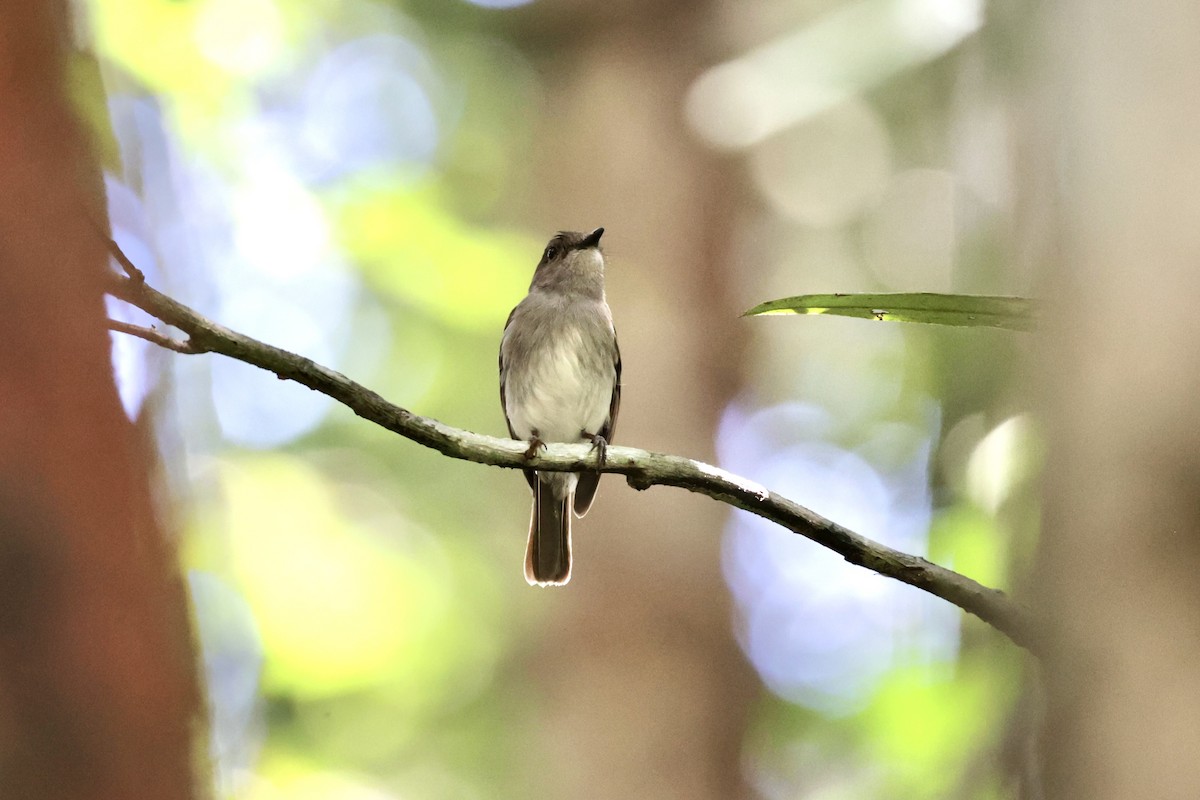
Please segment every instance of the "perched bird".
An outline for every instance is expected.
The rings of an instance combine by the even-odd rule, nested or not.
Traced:
[[[604,256],[599,246],[603,227],[588,233],[561,231],[549,241],[538,264],[527,296],[511,312],[503,333],[499,356],[501,400],[511,437],[530,442],[526,457],[531,458],[544,443],[593,443],[603,464],[606,446],[612,439],[620,401],[621,360],[612,318],[604,290]],[[528,468],[524,473],[534,495],[525,565],[526,581],[535,586],[563,585],[569,581],[571,568],[571,514],[582,517],[592,505],[600,473],[537,472]]]

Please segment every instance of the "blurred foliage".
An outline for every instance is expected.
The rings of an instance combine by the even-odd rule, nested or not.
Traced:
[[[76,50],[70,57],[67,80],[72,102],[78,110],[82,119],[88,126],[88,133],[97,158],[103,169],[117,173],[121,168],[119,148],[114,136],[106,102],[106,97],[100,63],[92,54]]]
[[[406,186],[402,180],[387,180],[385,176],[372,176],[364,186],[354,183],[341,188],[331,211],[347,251],[361,266],[369,285],[382,295],[436,316],[443,324],[465,326],[491,332],[503,327],[510,306],[497,303],[497,297],[512,296],[512,287],[529,280],[528,253],[536,253],[540,243],[529,236],[489,233],[472,229],[441,202],[437,185]]]
[[[389,700],[407,710],[398,719],[412,720],[415,713],[439,706],[471,676],[487,671],[496,656],[495,623],[456,606],[451,590],[458,582],[450,572],[456,563],[437,540],[427,534],[408,532],[401,547],[375,540],[369,528],[357,528],[351,510],[337,508],[325,477],[300,460],[280,457],[253,457],[221,471],[227,517],[221,525],[229,539],[231,572],[242,586],[262,630],[264,648],[273,655],[264,678],[267,690],[304,700],[387,686]],[[407,521],[397,513],[391,527],[402,530]]]
[[[885,680],[864,719],[869,738],[868,747],[891,765],[889,796],[945,796],[960,783],[971,767],[981,742],[988,742],[1003,726],[1008,705],[1012,700],[1011,688],[997,681],[996,665],[969,657],[959,664],[953,675],[931,676],[926,669],[898,668]]]

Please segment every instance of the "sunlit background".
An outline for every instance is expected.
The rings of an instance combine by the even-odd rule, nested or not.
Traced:
[[[1038,467],[1036,434],[1011,380],[1024,342],[1010,332],[946,330],[828,318],[738,318],[759,301],[808,292],[882,290],[1029,294],[1029,277],[1011,270],[1011,85],[1020,79],[1019,22],[991,20],[982,0],[775,0],[771,3],[523,0],[91,0],[80,14],[109,102],[89,112],[104,156],[116,239],[156,286],[231,328],[316,359],[410,409],[461,427],[502,435],[495,356],[505,316],[524,293],[544,241],[558,229],[606,228],[609,297],[622,341],[626,387],[616,442],[701,458],[758,481],[871,538],[928,557],[1001,589],[1022,573],[1037,512],[1026,490]],[[610,476],[591,515],[576,525],[576,575],[566,590],[530,590],[520,573],[530,501],[520,475],[445,459],[362,421],[324,397],[232,360],[176,355],[115,335],[114,364],[127,413],[153,419],[160,448],[162,507],[179,533],[204,655],[218,796],[253,800],[525,797],[998,798],[1012,796],[1012,717],[1021,692],[1019,652],[1004,639],[943,601],[847,564],[812,543],[707,499],[661,488],[639,494]],[[147,323],[115,301],[113,316]]]

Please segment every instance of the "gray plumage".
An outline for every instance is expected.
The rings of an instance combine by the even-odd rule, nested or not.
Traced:
[[[604,292],[604,259],[599,243],[603,227],[588,234],[561,231],[549,242],[536,269],[528,294],[509,316],[500,347],[500,377],[501,399],[511,437],[530,442],[529,457],[541,444],[551,442],[590,442],[602,452],[612,437],[619,407],[621,361],[614,328]],[[582,517],[592,505],[600,474],[524,471],[534,496],[525,568],[527,582],[541,586],[565,584],[571,577],[571,514]]]

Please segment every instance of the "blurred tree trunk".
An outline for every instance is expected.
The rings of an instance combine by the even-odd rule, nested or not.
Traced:
[[[1051,453],[1038,579],[1039,607],[1051,616],[1051,651],[1047,660],[1046,797],[1120,800],[1200,797],[1200,312],[1200,6],[1157,0],[1139,4],[1070,0],[1045,13],[1042,68],[1048,90],[1033,114],[1043,156],[1038,187],[1025,197],[1058,224],[1042,255],[1053,274],[1045,379],[1048,392]]]
[[[683,126],[682,99],[689,84],[714,58],[696,44],[718,40],[712,14],[692,3],[630,1],[596,5],[568,2],[538,9],[536,36],[560,49],[542,66],[551,126],[538,131],[535,185],[561,186],[552,198],[534,198],[534,212],[545,229],[607,227],[608,293],[624,354],[624,389],[616,442],[714,460],[713,434],[721,412],[739,385],[744,340],[725,262],[743,186],[733,163],[706,152]],[[721,534],[729,510],[704,498],[663,489],[637,494],[610,475],[601,484],[599,500],[588,518],[576,525],[576,574],[568,589],[545,599],[558,608],[537,658],[539,685],[549,687],[540,718],[546,722],[544,747],[533,749],[529,770],[546,778],[538,796],[604,798],[641,797],[729,800],[747,794],[740,764],[747,713],[760,686],[732,637],[731,604],[720,570]],[[546,776],[546,763],[564,766]]]
[[[4,3],[4,34],[0,39],[0,268],[0,598],[0,772],[5,798],[169,799],[193,797],[192,735],[200,706],[185,596],[172,553],[154,520],[144,451],[119,403],[112,376],[103,305],[104,247],[84,215],[100,195],[97,174],[64,95],[64,61],[70,41],[66,3]]]

